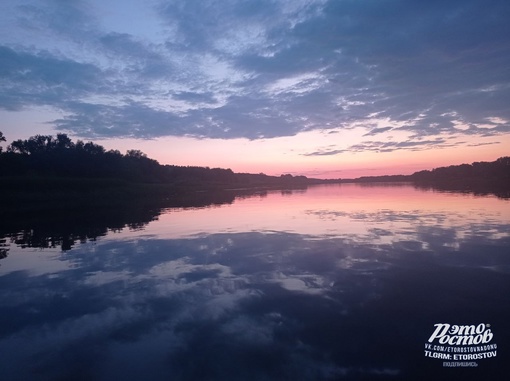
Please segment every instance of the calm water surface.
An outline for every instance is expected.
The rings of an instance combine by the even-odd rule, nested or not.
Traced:
[[[0,261],[0,380],[332,380],[507,379],[510,370],[510,201],[493,197],[418,190],[410,186],[360,186],[352,184],[314,187],[297,191],[276,191],[206,207],[170,208],[155,212],[153,217],[127,226],[99,227],[78,215],[72,217],[86,233],[75,232],[65,223],[52,230],[25,224],[25,228],[4,228],[4,238],[0,241],[5,258]],[[474,343],[459,346],[440,337],[428,342],[437,324],[465,325]]]

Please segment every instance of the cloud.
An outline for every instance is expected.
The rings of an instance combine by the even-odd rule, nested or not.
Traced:
[[[350,151],[346,149],[342,149],[332,150],[323,149],[321,150],[303,154],[303,156],[332,156]]]
[[[80,63],[71,60],[58,58],[46,52],[41,52],[34,54],[22,51],[16,51],[10,47],[0,46],[0,59],[2,63],[0,67],[1,88],[0,99],[0,107],[9,110],[18,110],[31,105],[59,105],[66,99],[70,99],[96,93],[102,87],[103,75],[99,69],[93,65]]]
[[[78,246],[64,255],[56,255],[51,260],[70,264],[57,271],[36,275],[23,271],[7,272],[0,277],[5,291],[0,295],[4,334],[0,340],[4,361],[0,362],[0,373],[4,379],[30,379],[36,373],[44,379],[75,379],[77,374],[104,379],[120,372],[128,378],[168,379],[169,375],[192,380],[208,374],[213,380],[262,378],[323,379],[372,375],[394,376],[409,369],[404,364],[414,364],[415,354],[405,349],[422,338],[420,318],[399,321],[403,305],[424,305],[423,301],[442,311],[449,305],[454,312],[457,293],[445,301],[434,298],[437,292],[452,283],[451,268],[466,269],[466,262],[483,269],[476,281],[488,285],[487,293],[501,288],[505,279],[487,273],[487,268],[500,261],[508,244],[508,225],[495,219],[490,210],[479,215],[480,224],[466,211],[449,214],[442,211],[422,213],[416,210],[398,211],[383,209],[346,211],[339,207],[306,210],[307,218],[327,219],[342,229],[322,237],[280,232],[255,232],[206,234],[178,239],[155,238],[145,232],[128,237],[111,237]],[[431,288],[430,275],[437,276],[433,292],[421,294],[430,299],[416,300],[416,287],[400,287],[409,282],[409,273],[417,286]],[[473,271],[457,278],[461,285],[473,283]],[[352,226],[354,234],[344,227],[346,219],[361,224],[363,228]],[[388,322],[406,326],[402,331],[386,329]],[[374,330],[367,332],[359,328],[360,321],[367,322]],[[438,272],[438,265],[444,262],[448,271]],[[415,309],[416,316],[423,318],[423,311]],[[488,304],[477,308],[486,312]],[[388,286],[388,278],[396,281]],[[427,316],[433,318],[433,310]]]
[[[204,93],[193,92],[187,91],[183,91],[172,95],[176,99],[192,102],[209,103],[213,104],[217,102],[215,98],[214,93],[210,92]]]
[[[495,0],[487,4],[479,0],[415,3],[402,0],[259,2],[249,4],[238,1],[176,1],[154,5],[151,22],[156,32],[141,34],[126,24],[120,26],[106,23],[95,2],[32,2],[16,8],[16,15],[6,20],[14,32],[0,39],[0,108],[17,111],[34,105],[49,105],[64,116],[52,122],[56,128],[89,137],[131,137],[188,136],[226,139],[244,137],[250,139],[291,136],[303,131],[352,128],[353,123],[372,120],[374,115],[411,132],[415,139],[451,135],[493,136],[510,133],[510,84],[507,69],[510,65],[510,51],[508,44],[510,7],[507,1]],[[388,131],[390,127],[370,127],[365,138]],[[315,155],[336,154],[316,151]],[[124,12],[134,12],[127,4]],[[486,128],[489,119],[493,128]],[[468,127],[459,130],[460,123]]]
[[[169,59],[155,46],[149,45],[137,40],[131,35],[124,33],[116,33],[112,32],[107,34],[99,36],[100,43],[104,49],[104,53],[110,60],[115,61],[121,60],[125,63],[118,68],[127,72],[131,75],[141,81],[152,78],[158,80],[166,78],[171,78],[173,73],[177,69]]]
[[[367,133],[362,136],[373,136],[384,132],[389,131],[393,129],[393,127],[382,127],[380,128],[375,128],[371,130]]]
[[[167,133],[174,135],[185,135],[186,131],[179,121],[179,117],[172,113],[155,110],[141,103],[131,102],[121,105],[108,105],[84,103],[77,102],[73,104],[69,102],[63,107],[70,115],[53,121],[57,129],[65,131],[73,131],[79,135],[85,137],[103,136],[109,138],[120,137],[127,137],[150,138],[161,135],[160,129],[163,127]]]
[[[28,1],[24,4],[16,4],[16,23],[24,29],[27,29],[34,33],[34,37],[38,38],[37,34],[47,35],[49,33],[67,38],[71,38],[75,40],[80,37],[87,39],[87,35],[92,31],[98,28],[98,21],[94,14],[93,8],[88,1],[80,0],[67,2],[56,0],[51,0],[47,2],[35,1]]]
[[[348,152],[387,152],[407,150],[412,151],[417,151],[434,148],[444,148],[463,145],[467,143],[462,141],[458,142],[452,139],[440,138],[434,138],[436,139],[422,140],[390,141],[365,141],[348,147],[343,149],[339,149],[323,148],[318,150],[303,154],[303,156],[332,156]]]
[[[473,144],[469,144],[470,147],[475,147],[488,145],[501,144],[498,142],[487,142],[485,143],[479,143]]]

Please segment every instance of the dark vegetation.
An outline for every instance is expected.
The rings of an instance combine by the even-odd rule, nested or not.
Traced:
[[[59,248],[64,251],[69,250],[77,243],[89,241],[105,235],[109,232],[125,229],[140,229],[160,216],[163,210],[171,212],[171,208],[199,208],[233,203],[235,199],[254,196],[266,197],[267,191],[257,186],[264,183],[265,175],[247,175],[239,174],[237,178],[232,178],[233,172],[228,170],[191,167],[161,166],[155,161],[147,158],[143,153],[130,151],[125,155],[115,152],[107,152],[98,145],[78,143],[59,144],[59,140],[68,141],[65,136],[59,136],[55,139],[36,137],[9,146],[6,152],[0,153],[0,259],[7,257],[9,248],[8,241],[22,247]],[[230,189],[219,187],[223,184],[254,185],[241,189]],[[35,148],[30,146],[35,139]]]
[[[182,208],[195,208],[233,203],[236,198],[266,195],[265,186],[276,186],[278,178],[262,175],[236,174],[227,169],[160,165],[157,161],[148,158],[141,151],[131,150],[124,155],[117,151],[107,151],[100,145],[78,141],[74,143],[64,133],[56,136],[38,136],[12,142],[4,151],[0,145],[0,259],[8,254],[6,240],[24,247],[59,247],[63,250],[69,250],[76,243],[95,239],[112,231],[124,229],[138,229],[158,217],[162,210],[175,207]],[[296,183],[283,176],[279,184],[295,185],[300,179]],[[0,142],[6,142],[1,132]]]
[[[436,184],[451,188],[468,187],[483,187],[510,188],[510,157],[502,157],[493,162],[475,162],[471,164],[466,164],[437,168],[430,171],[426,170],[417,172],[410,176],[411,180],[417,184],[432,185]]]
[[[478,162],[417,172],[411,175],[383,176],[325,180],[311,179],[301,176],[283,175],[278,177],[261,174],[235,173],[229,169],[161,165],[138,150],[129,150],[125,155],[115,150],[106,151],[102,146],[92,143],[74,142],[64,134],[59,134],[55,137],[38,135],[25,140],[16,140],[4,149],[0,144],[0,259],[7,255],[6,239],[21,246],[32,247],[59,247],[63,250],[69,250],[75,243],[95,239],[111,230],[138,229],[158,217],[162,210],[169,208],[195,208],[232,203],[236,198],[257,196],[264,197],[269,189],[278,189],[287,192],[314,184],[354,182],[367,186],[385,184],[392,185],[412,182],[417,187],[478,194],[494,194],[499,197],[510,198],[510,157],[502,157],[493,162]],[[7,141],[0,131],[0,143]]]
[[[510,157],[502,157],[492,162],[476,162],[469,164],[454,165],[446,167],[441,167],[431,170],[425,170],[413,173],[412,175],[402,175],[367,177],[349,180],[344,180],[341,182],[351,182],[371,184],[376,182],[381,183],[411,182],[417,187],[425,189],[432,189],[447,191],[467,192],[481,195],[488,194],[493,194],[499,197],[506,198],[510,198]]]
[[[93,180],[97,183],[90,182],[92,188],[96,188],[102,182],[107,187],[117,186],[122,182],[133,184],[161,184],[170,185],[175,189],[217,189],[262,186],[284,186],[307,185],[314,181],[303,176],[283,175],[279,177],[260,174],[235,173],[230,169],[186,166],[161,165],[155,160],[149,158],[140,150],[128,150],[125,155],[116,150],[105,151],[105,148],[92,142],[85,143],[79,140],[75,143],[65,134],[59,134],[55,137],[38,135],[25,140],[17,140],[11,143],[0,156],[0,176],[16,181],[26,182],[34,179],[40,187],[48,179],[60,181],[62,187],[64,179]],[[75,186],[79,188],[85,183],[72,181],[68,184],[72,191]],[[14,188],[20,188],[15,183]],[[56,187],[52,183],[49,187]]]
[[[168,197],[151,197],[124,199],[111,205],[92,203],[81,207],[69,202],[63,207],[55,201],[45,201],[46,205],[42,208],[30,203],[32,208],[22,207],[18,205],[14,208],[7,207],[0,210],[0,260],[8,254],[7,240],[21,247],[53,248],[57,247],[64,251],[69,250],[76,244],[94,240],[113,231],[120,231],[124,229],[135,230],[141,229],[150,222],[159,218],[160,214],[164,211],[171,213],[173,208],[183,209],[192,209],[233,203],[235,199],[246,197],[264,197],[268,195],[266,191],[215,191],[211,192],[189,192]]]
[[[510,185],[510,157],[502,157],[493,162],[478,162],[417,172],[411,175],[364,177],[353,179],[322,180],[290,175],[270,176],[263,174],[234,173],[231,169],[185,166],[162,165],[138,150],[128,150],[124,155],[117,150],[107,150],[102,146],[92,142],[72,141],[65,133],[54,136],[37,135],[25,140],[15,140],[4,149],[0,145],[0,195],[4,209],[15,206],[17,211],[25,209],[33,212],[40,209],[55,208],[68,209],[74,207],[81,208],[91,205],[98,207],[109,207],[135,202],[145,207],[154,203],[171,203],[201,192],[212,194],[227,190],[234,191],[261,189],[303,188],[312,184],[354,182],[358,183],[391,182],[411,182],[420,187],[431,187],[447,190],[464,190],[482,193],[489,189],[488,194],[496,191],[499,196],[508,197]],[[0,142],[5,142],[5,138],[0,131]]]

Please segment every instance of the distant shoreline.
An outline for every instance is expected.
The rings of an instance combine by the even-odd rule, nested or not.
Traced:
[[[57,134],[57,137],[37,135],[26,140],[18,140],[11,143],[5,151],[0,151],[0,196],[6,208],[14,206],[21,208],[43,208],[45,203],[63,207],[94,205],[107,207],[132,202],[152,202],[148,198],[167,200],[199,192],[248,192],[273,189],[297,189],[320,184],[338,184],[353,183],[364,184],[406,182],[419,187],[433,187],[438,189],[493,193],[507,198],[510,191],[510,157],[502,157],[493,162],[477,162],[416,172],[411,175],[393,175],[361,177],[352,179],[318,179],[292,175],[270,176],[265,174],[235,173],[230,169],[186,166],[162,165],[138,150],[128,150],[125,155],[116,150],[108,150],[92,142],[73,141],[65,134]]]
[[[494,195],[500,198],[510,199],[510,187],[497,182],[491,184],[483,181],[447,182],[422,182],[414,180],[409,176],[402,178],[351,179],[330,181],[326,180],[294,183],[260,183],[238,185],[217,183],[192,185],[167,183],[138,183],[115,179],[71,178],[29,176],[1,177],[0,198],[2,202],[0,218],[12,214],[34,214],[51,210],[113,209],[126,207],[157,208],[184,206],[204,206],[214,204],[232,203],[236,197],[250,196],[270,191],[303,190],[311,186],[353,184],[361,186],[387,186],[410,185],[419,189],[430,189],[448,192],[470,193],[476,195]]]

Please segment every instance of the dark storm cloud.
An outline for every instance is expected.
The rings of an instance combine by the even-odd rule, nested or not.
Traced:
[[[413,140],[440,135],[493,136],[510,132],[510,47],[508,43],[510,4],[502,0],[433,1],[423,2],[392,0],[285,2],[264,1],[248,3],[232,0],[195,2],[183,1],[162,2],[156,8],[162,39],[152,41],[133,34],[108,30],[101,23],[101,16],[89,2],[61,2],[37,3],[18,8],[17,27],[25,33],[45,33],[56,38],[54,49],[46,50],[25,43],[5,44],[1,49],[0,107],[11,110],[33,105],[48,105],[64,112],[65,116],[53,122],[58,128],[89,136],[110,136],[152,137],[169,135],[221,138],[257,138],[287,136],[315,129],[352,128],[355,122],[365,122],[370,129],[365,137],[389,131],[392,127],[370,126],[370,120],[376,118],[402,125],[413,134]],[[456,128],[460,122],[468,128]]]

